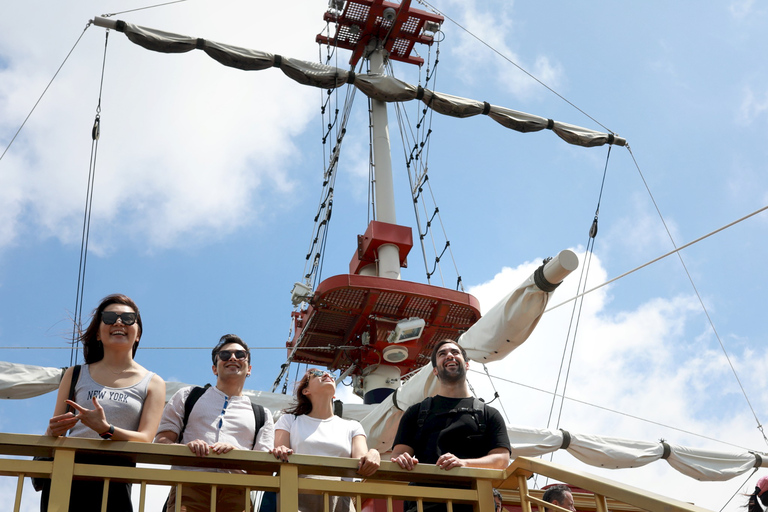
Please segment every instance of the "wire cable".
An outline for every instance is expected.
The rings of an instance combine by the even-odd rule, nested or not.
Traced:
[[[18,129],[0,156],[0,161],[1,161],[25,125],[52,84],[82,38],[86,30],[91,26],[92,22],[90,20],[84,29],[60,65],[47,85]]]
[[[724,441],[701,434],[666,424],[613,409],[582,400],[558,395],[561,399],[577,403],[640,421],[670,429],[679,432],[722,444],[748,451],[755,451],[755,450],[739,445]],[[555,394],[551,391],[547,390],[491,374],[492,378],[529,389],[550,395]],[[479,370],[475,370],[470,368],[468,372],[481,373]]]
[[[534,75],[495,48],[478,36],[473,33],[455,20],[443,12],[433,6],[425,0],[416,0],[420,3],[428,7],[453,23],[462,30],[495,53],[551,92],[572,107],[597,124],[610,133],[615,134],[615,133],[572,102],[556,91]]]
[[[705,304],[693,279],[679,251],[677,253],[678,258],[693,289],[701,307],[727,361],[757,424],[757,427],[761,434],[767,446],[768,444],[768,438],[765,433],[762,425],[750,400],[734,366],[727,352],[723,342],[717,330]],[[673,247],[677,247],[674,238],[665,221],[662,215],[659,207],[650,189],[629,145],[626,146],[631,156],[637,170],[648,193]]]
[[[732,222],[677,248],[647,262],[603,283],[576,295],[553,306],[546,309],[545,313],[551,311],[569,303],[621,279],[637,271],[685,249],[739,223],[765,211],[768,210],[768,204]]]

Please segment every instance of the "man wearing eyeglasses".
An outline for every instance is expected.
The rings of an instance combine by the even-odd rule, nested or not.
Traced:
[[[226,334],[212,350],[213,374],[217,377],[215,386],[197,387],[191,386],[183,388],[175,393],[166,405],[154,443],[184,444],[197,456],[201,457],[226,453],[234,449],[264,451],[271,451],[274,447],[274,423],[271,413],[263,407],[253,405],[248,397],[243,395],[244,384],[251,371],[250,353],[246,343],[235,334]],[[183,485],[181,501],[186,512],[209,512],[211,500],[211,487],[207,485]],[[216,494],[216,510],[220,512],[239,512],[244,510],[245,496],[243,489],[219,487]],[[174,510],[176,498],[175,488],[172,487],[165,510]],[[216,469],[221,472],[240,473],[244,471],[231,469]],[[205,471],[214,471],[210,469],[188,467],[180,468],[172,468]]]

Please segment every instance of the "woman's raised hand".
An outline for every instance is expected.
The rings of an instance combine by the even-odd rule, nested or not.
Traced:
[[[94,396],[92,400],[95,409],[86,409],[70,399],[65,402],[79,412],[77,419],[85,425],[93,430],[98,434],[106,432],[110,428],[110,424],[107,421],[103,409],[100,405],[96,396]]]

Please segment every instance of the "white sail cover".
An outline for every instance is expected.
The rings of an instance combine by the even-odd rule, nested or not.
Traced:
[[[114,29],[126,34],[129,40],[149,50],[166,53],[185,53],[198,48],[223,65],[243,70],[262,70],[272,67],[279,67],[286,76],[301,84],[328,89],[350,84],[371,98],[387,102],[401,102],[419,100],[436,112],[449,116],[462,118],[485,114],[507,128],[525,133],[550,129],[569,144],[591,147],[609,144],[625,146],[626,140],[611,133],[604,133],[493,105],[487,102],[463,98],[433,91],[409,84],[388,76],[372,74],[358,75],[353,72],[330,66],[300,60],[260,51],[232,46],[204,39],[169,33],[120,21],[97,17],[92,21],[95,25]]]

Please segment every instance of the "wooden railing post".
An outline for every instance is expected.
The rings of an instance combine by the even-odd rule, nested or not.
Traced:
[[[608,507],[606,497],[598,494],[594,494],[594,497],[596,505],[596,512],[608,512]]]
[[[521,508],[523,512],[532,512],[530,500],[529,502],[528,497],[528,492],[527,481],[524,475],[517,475],[518,486],[518,490],[520,495],[521,504]]]
[[[74,471],[75,451],[73,450],[59,448],[54,451],[54,455],[53,466],[51,476],[51,484],[48,508],[48,512],[68,512],[72,480]]]
[[[279,474],[278,512],[296,512],[298,509],[298,467],[291,464],[282,464],[279,470]]]
[[[494,512],[495,506],[495,501],[493,495],[493,488],[490,480],[482,479],[476,479],[476,488],[478,495],[479,512]]]

